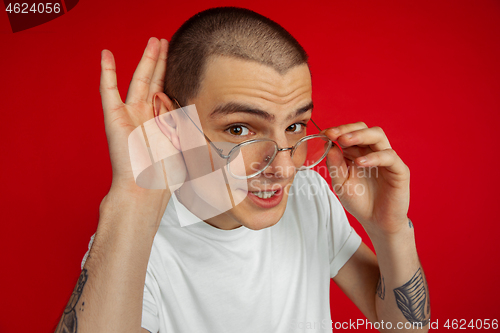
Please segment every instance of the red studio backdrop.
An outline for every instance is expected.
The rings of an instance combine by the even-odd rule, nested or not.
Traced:
[[[500,155],[497,150],[500,109],[500,2],[496,0],[459,1],[451,0],[251,1],[109,1],[83,0],[66,2],[64,13],[45,23],[14,33],[7,11],[0,12],[1,175],[0,290],[0,332],[49,332],[53,330],[68,300],[80,271],[80,263],[98,223],[98,206],[110,187],[111,173],[99,94],[100,54],[102,49],[110,49],[116,57],[119,89],[123,97],[149,37],[168,38],[188,18],[197,12],[214,6],[237,6],[249,8],[273,19],[290,31],[309,52],[312,74],[316,121],[330,126],[359,121],[383,128],[395,149],[411,169],[411,202],[409,215],[414,222],[419,254],[427,276],[431,295],[432,321],[439,321],[440,331],[447,320],[500,320],[498,277],[499,233],[498,203]],[[332,321],[343,322],[364,317],[332,283],[331,298]],[[350,221],[368,244],[369,239],[356,221]]]

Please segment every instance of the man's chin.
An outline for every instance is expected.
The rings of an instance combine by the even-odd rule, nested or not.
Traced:
[[[275,219],[277,220],[267,221],[252,222],[248,223],[242,222],[242,225],[249,229],[256,231],[271,227],[277,223],[278,223],[280,219]]]

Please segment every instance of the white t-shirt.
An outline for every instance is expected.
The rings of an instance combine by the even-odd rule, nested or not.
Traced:
[[[154,333],[195,333],[318,332],[331,332],[331,321],[329,297],[330,280],[348,260],[360,245],[361,239],[349,224],[343,208],[322,177],[314,171],[302,171],[297,174],[289,194],[287,206],[284,215],[276,225],[257,231],[241,227],[231,230],[217,229],[204,222],[196,223],[199,219],[191,213],[173,196],[168,205],[154,240],[148,265],[144,290],[142,327]],[[179,219],[184,220],[185,227],[181,227]]]

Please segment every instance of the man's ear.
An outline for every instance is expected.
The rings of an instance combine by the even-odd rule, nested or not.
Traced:
[[[177,108],[174,103],[165,93],[161,92],[158,92],[153,95],[152,101],[153,99],[153,106],[155,110],[156,115],[158,115],[158,110],[164,113],[174,110]]]
[[[161,92],[156,92],[153,96],[152,100],[155,118],[156,123],[162,132],[172,143],[177,150],[181,151],[180,145],[179,136],[177,132],[177,119],[176,115],[172,111],[176,109],[175,105],[169,97],[165,93]]]

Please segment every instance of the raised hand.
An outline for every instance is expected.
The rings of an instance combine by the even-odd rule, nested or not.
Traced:
[[[339,126],[329,129],[324,132],[332,141],[337,141],[343,150],[343,154],[338,147],[332,148],[327,157],[327,163],[332,179],[332,185],[344,207],[368,230],[375,232],[394,233],[400,230],[403,226],[408,227],[407,215],[409,204],[409,182],[410,178],[409,169],[391,147],[388,139],[380,127],[369,128],[362,122]]]
[[[155,38],[151,38],[137,67],[130,84],[125,103],[121,99],[117,88],[116,69],[114,58],[111,52],[107,50],[102,50],[101,65],[101,78],[100,89],[104,114],[105,127],[107,136],[113,172],[113,180],[110,192],[116,189],[120,191],[143,191],[134,181],[129,154],[128,137],[133,130],[147,121],[153,118],[154,110],[158,113],[163,113],[172,109],[171,105],[167,106],[168,100],[164,98],[164,78],[165,78],[168,43],[164,38],[160,41]],[[169,145],[169,149],[175,152],[178,151],[173,145]],[[152,105],[155,100],[155,106]]]

